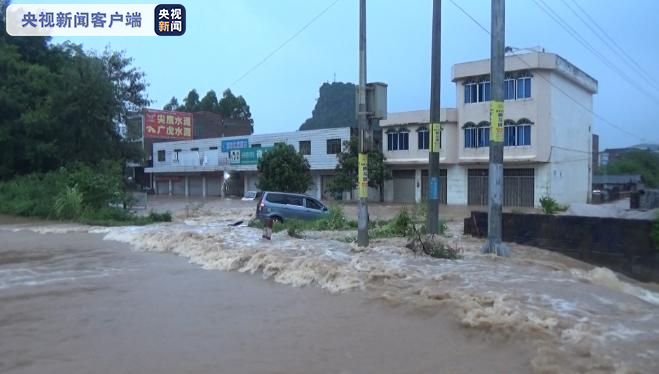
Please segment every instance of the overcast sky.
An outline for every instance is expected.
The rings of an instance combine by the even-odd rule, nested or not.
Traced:
[[[624,128],[637,137],[621,132],[599,119],[594,118],[594,132],[600,134],[600,148],[626,146],[646,141],[659,142],[656,117],[659,104],[659,21],[659,0],[577,0],[580,5],[633,59],[654,81],[629,66],[592,32],[566,5],[578,12],[572,0],[543,0],[608,62],[604,61],[588,50],[539,8],[534,0],[508,0],[506,6],[506,45],[520,48],[540,46],[565,58],[598,80],[599,92],[594,99],[594,111],[614,124]],[[147,75],[150,84],[148,95],[154,102],[152,107],[160,108],[174,95],[181,101],[190,89],[196,88],[202,97],[211,88],[219,94],[336,0],[260,0],[202,1],[183,1],[187,11],[187,31],[183,37],[85,37],[71,39],[87,48],[101,50],[108,45],[113,49],[123,49]],[[235,94],[243,95],[251,107],[257,133],[292,131],[311,115],[320,84],[334,80],[356,82],[358,77],[358,0],[339,0],[328,11],[258,68],[230,87]],[[389,112],[428,109],[430,80],[431,0],[368,0],[368,80],[388,82]],[[442,83],[441,106],[455,106],[456,89],[450,78],[452,64],[489,57],[489,36],[453,5],[450,0],[444,0],[442,8]],[[490,0],[454,0],[489,30],[490,26]],[[77,1],[39,1],[71,4]],[[622,74],[618,73],[606,64],[614,64]],[[119,3],[123,1],[102,1],[98,3]],[[36,3],[32,1],[15,1],[15,3]]]

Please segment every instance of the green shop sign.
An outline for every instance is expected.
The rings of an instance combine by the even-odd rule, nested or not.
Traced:
[[[259,147],[257,148],[245,148],[233,149],[229,150],[229,160],[230,164],[235,165],[256,165],[264,153],[270,151],[274,147]]]

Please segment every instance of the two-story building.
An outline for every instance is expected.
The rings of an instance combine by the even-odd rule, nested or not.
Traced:
[[[350,140],[351,128],[339,128],[267,134],[259,134],[179,141],[173,141],[153,144],[153,166],[145,171],[153,174],[154,187],[156,194],[164,194],[186,196],[220,196],[229,195],[242,196],[247,190],[256,190],[257,174],[257,161],[263,153],[278,143],[290,144],[308,160],[312,174],[314,183],[307,193],[314,196],[327,199],[329,194],[328,186],[334,173],[337,163],[337,154],[341,152],[344,141]]]
[[[551,196],[562,204],[586,202],[590,199],[592,168],[592,96],[597,92],[598,84],[596,80],[556,54],[537,52],[505,57],[504,104],[504,206],[538,206],[541,196]],[[488,171],[490,128],[489,118],[490,96],[490,60],[454,64],[452,73],[456,88],[456,108],[442,109],[441,114],[442,131],[440,161],[440,201],[445,204],[487,205],[488,196]],[[388,201],[408,202],[421,201],[426,195],[428,160],[428,110],[389,114],[388,119],[380,122],[383,133],[383,149],[387,164],[392,167],[393,180],[387,183],[385,197]]]

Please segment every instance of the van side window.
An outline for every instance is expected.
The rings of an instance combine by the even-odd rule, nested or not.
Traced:
[[[287,202],[286,203],[290,205],[304,206],[303,205],[303,198],[298,196],[287,196],[286,198]]]
[[[306,207],[312,209],[321,210],[322,208],[320,204],[320,203],[315,200],[314,200],[307,198],[306,201]]]
[[[285,204],[286,203],[285,198],[282,194],[272,194],[272,193],[266,195],[266,200],[269,202],[281,204]]]

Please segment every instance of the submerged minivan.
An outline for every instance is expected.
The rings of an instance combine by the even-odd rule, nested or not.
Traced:
[[[307,195],[281,192],[273,192],[265,191],[262,195],[257,205],[256,215],[260,220],[271,219],[279,222],[283,222],[288,219],[295,219],[308,220],[320,218],[324,215],[329,213],[329,209],[321,202],[317,199]]]

